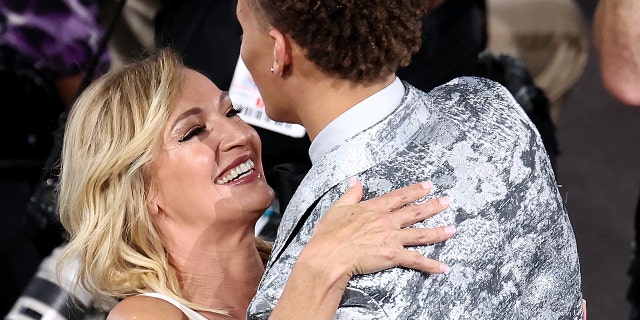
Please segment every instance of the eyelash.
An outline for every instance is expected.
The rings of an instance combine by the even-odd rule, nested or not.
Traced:
[[[206,130],[206,126],[202,125],[200,125],[198,126],[193,127],[178,141],[180,142],[184,142],[191,139]]]
[[[226,116],[228,117],[232,117],[238,115],[244,108],[244,106],[237,106],[233,105],[231,109],[227,112]]]
[[[208,128],[204,125],[199,125],[190,129],[179,141],[180,142],[184,142],[189,140],[198,135],[207,129]],[[236,116],[245,108],[242,106],[232,106],[232,108],[227,112],[225,116],[229,118]]]

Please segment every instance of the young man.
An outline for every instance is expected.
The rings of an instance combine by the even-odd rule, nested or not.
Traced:
[[[431,275],[399,268],[353,278],[349,283],[335,317],[341,319],[559,319],[582,319],[581,281],[575,238],[560,197],[549,161],[537,131],[507,90],[494,82],[478,78],[459,78],[426,94],[396,77],[396,69],[409,63],[411,57],[420,47],[420,22],[427,9],[422,0],[350,1],[324,1],[239,0],[237,13],[244,32],[241,56],[259,89],[270,118],[279,121],[303,124],[311,140],[310,155],[313,165],[293,197],[284,215],[266,271],[248,312],[250,319],[267,319],[280,294],[301,249],[308,240],[323,210],[337,200],[351,176],[358,176],[368,186],[367,197],[423,179],[433,180],[437,194],[450,196],[454,203],[437,219],[430,219],[418,224],[428,226],[457,224],[456,236],[441,245],[415,247],[417,252],[451,265],[447,275]]]

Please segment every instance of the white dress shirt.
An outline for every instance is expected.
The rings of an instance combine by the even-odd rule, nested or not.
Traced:
[[[405,92],[405,88],[400,79],[396,77],[394,81],[386,87],[352,107],[332,121],[323,129],[319,133],[310,145],[309,153],[312,163],[314,163],[330,150],[352,136],[372,126],[392,113],[400,104]]]

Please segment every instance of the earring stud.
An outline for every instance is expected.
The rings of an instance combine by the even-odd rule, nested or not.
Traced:
[[[273,75],[274,71],[274,67],[272,65],[270,68],[270,71]]]

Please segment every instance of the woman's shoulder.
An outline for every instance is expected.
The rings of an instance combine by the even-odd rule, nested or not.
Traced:
[[[129,297],[117,303],[107,316],[107,320],[127,320],[134,319],[138,320],[155,319],[188,319],[188,317],[176,306],[167,300],[151,296],[138,295]]]

